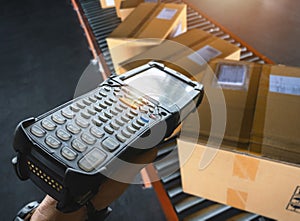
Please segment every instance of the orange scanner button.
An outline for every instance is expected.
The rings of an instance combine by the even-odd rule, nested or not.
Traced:
[[[126,105],[134,109],[136,109],[139,107],[137,106],[135,101],[127,98],[121,97],[123,98],[119,98],[120,101]]]

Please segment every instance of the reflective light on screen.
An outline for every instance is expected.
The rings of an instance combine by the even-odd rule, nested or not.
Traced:
[[[143,73],[130,78],[125,80],[127,84],[135,88],[148,96],[152,97],[153,99],[170,107],[171,106],[179,102],[179,100],[184,99],[188,92],[192,91],[194,88],[182,81],[178,81],[175,77],[164,72],[158,69],[149,69]],[[172,87],[169,86],[172,85]]]

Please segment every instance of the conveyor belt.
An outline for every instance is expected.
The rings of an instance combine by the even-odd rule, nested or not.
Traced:
[[[111,32],[113,30],[119,25],[120,21],[120,20],[116,15],[115,8],[111,8],[101,9],[100,6],[99,1],[92,1],[88,0],[90,1],[81,1],[83,12],[87,19],[91,28],[98,45],[104,57],[106,65],[108,66],[111,73],[113,74],[114,70],[113,66],[108,49],[108,47],[105,39]]]
[[[158,159],[162,159],[168,155],[168,157],[173,156],[166,162],[162,161],[158,161],[158,163],[154,164],[154,169],[148,168],[149,173],[152,178],[159,177],[163,177],[161,180],[164,189],[169,200],[169,205],[178,218],[178,220],[194,221],[197,220],[223,220],[254,221],[271,220],[258,215],[254,214],[243,211],[229,206],[216,203],[206,199],[194,196],[184,193],[182,187],[181,182],[181,178],[179,170],[174,170],[174,168],[179,168],[179,162],[177,153],[176,148],[177,148],[176,139],[173,139],[164,144],[159,147]],[[170,213],[170,208],[165,210],[166,213]],[[166,205],[166,200],[161,198],[161,202],[163,201]],[[169,171],[173,171],[171,175]],[[158,195],[158,199],[162,196]],[[173,219],[167,219],[170,220],[175,220]]]
[[[110,75],[115,73],[114,69],[108,48],[106,41],[106,37],[119,25],[121,21],[116,15],[115,8],[108,8],[102,9],[99,0],[72,0],[73,7],[77,12],[79,19],[81,22],[82,27],[86,30],[85,34],[87,35],[88,41],[91,41],[91,44],[89,45],[95,59],[98,59],[98,55],[100,58],[100,63],[103,67],[107,78]]]
[[[93,51],[97,51],[93,53],[95,58],[100,55],[102,59],[101,63],[104,67],[107,76],[115,73],[113,66],[105,38],[116,28],[121,21],[116,15],[115,8],[108,8],[102,9],[98,0],[72,0],[75,9],[78,10],[80,18],[89,32],[85,34],[93,41],[89,48]],[[188,4],[187,16],[188,29],[197,28],[204,30],[237,46],[242,49],[241,56],[241,60],[250,62],[267,63],[273,63],[272,61],[261,54],[228,31],[223,27],[210,19],[202,13],[200,13],[198,9],[192,8],[194,7]],[[183,2],[187,4],[189,3],[185,0],[164,0],[163,2],[181,3]]]
[[[236,209],[228,206],[219,204],[208,200],[183,193],[181,183],[180,171],[173,169],[178,167],[178,157],[174,148],[178,148],[174,140],[161,146],[159,150],[159,158],[162,158],[172,151],[173,156],[169,161],[156,164],[155,168],[150,166],[147,170],[150,176],[157,176],[157,174],[163,177],[161,181],[155,182],[153,184],[159,199],[162,203],[162,207],[168,220],[185,220],[189,221],[200,220],[221,220],[252,221],[257,220],[262,221],[267,219],[263,217]],[[79,19],[84,30],[91,50],[95,59],[99,59],[99,61],[105,71],[106,77],[115,73],[105,38],[109,35],[120,22],[116,15],[114,8],[102,9],[99,0],[72,0],[72,4],[77,12]],[[164,0],[163,2],[181,3],[183,2],[188,5],[187,17],[188,29],[199,28],[227,41],[241,48],[241,60],[250,62],[267,63],[273,63],[272,61],[261,54],[234,35],[188,3],[186,0]],[[166,174],[170,174],[170,171],[173,171],[171,175],[165,176]]]

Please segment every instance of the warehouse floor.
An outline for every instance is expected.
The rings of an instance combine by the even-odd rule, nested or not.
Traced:
[[[14,1],[2,1],[3,5],[0,10],[1,62],[0,71],[1,75],[0,84],[0,121],[3,127],[1,131],[0,144],[3,150],[0,156],[1,187],[0,192],[1,199],[0,220],[11,220],[17,211],[23,204],[36,199],[41,199],[44,194],[29,181],[23,182],[17,179],[10,162],[14,154],[12,146],[13,131],[18,122],[25,118],[38,115],[72,98],[77,82],[85,68],[92,58],[82,30],[79,25],[76,15],[67,1],[43,1],[25,0],[21,3]],[[297,10],[300,6],[300,1],[288,0],[276,2],[269,0],[251,0],[246,1],[230,0],[223,1],[211,0],[189,0],[195,2],[201,10],[237,35],[259,51],[276,62],[300,67],[300,52],[299,48],[300,30],[300,15]],[[153,189],[143,190],[141,186],[136,185],[130,187],[126,193],[113,205],[114,211],[108,220],[165,220]]]

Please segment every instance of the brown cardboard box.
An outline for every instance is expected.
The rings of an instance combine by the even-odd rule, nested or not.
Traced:
[[[121,2],[125,0],[114,0],[115,4],[116,13],[119,18],[120,16],[120,10]]]
[[[158,60],[164,62],[168,62],[168,66],[184,74],[195,76],[199,74],[203,68],[204,60],[201,59],[200,54],[206,60],[208,61],[213,58],[222,58],[226,59],[239,60],[240,56],[240,48],[233,45],[222,39],[220,39],[206,32],[199,29],[192,29],[174,38],[165,41],[157,47],[154,47],[122,63],[121,65],[123,69],[122,72],[125,72],[148,62],[151,60]]]
[[[109,36],[106,40],[108,45],[114,66],[118,74],[119,64],[124,61],[146,50],[155,45],[159,44],[162,40],[173,36],[183,32],[186,30],[186,4],[168,4],[144,3],[140,3],[137,7]]]
[[[299,132],[300,128],[300,121],[298,116],[300,112],[300,68],[290,67],[279,65],[262,65],[257,96],[254,118],[250,140],[250,151],[254,150],[262,154],[256,154],[243,150],[231,150],[235,147],[221,144],[220,149],[211,147],[213,142],[207,143],[203,140],[198,140],[198,144],[182,139],[178,141],[178,146],[182,183],[184,192],[205,198],[278,220],[300,220],[300,152],[299,148],[300,142]],[[218,60],[210,63],[220,63]],[[232,103],[242,103],[236,100]]]
[[[278,220],[291,221],[296,221],[300,220],[300,187],[299,183],[300,177],[300,170],[299,165],[290,165],[261,158],[257,156],[252,156],[237,152],[223,150],[219,150],[200,144],[196,144],[178,139],[178,146],[182,183],[184,192],[198,196],[237,208],[255,213]]]
[[[288,150],[290,149],[288,148],[280,148],[272,146],[269,146],[265,144],[261,145],[259,145],[261,149],[261,152],[262,156],[281,161],[293,163],[300,164],[300,155],[299,151]],[[251,143],[251,147],[249,148],[253,148],[254,143]]]
[[[115,7],[115,0],[100,0],[100,3],[102,8],[106,8]]]
[[[124,1],[119,0],[115,0],[116,4],[116,12],[118,16],[119,17],[120,17],[123,22],[127,16],[141,3],[147,2],[160,3],[160,0],[122,0]]]
[[[239,61],[217,59],[210,62],[209,64],[214,74],[206,74],[202,80],[205,90],[205,95],[200,106],[199,106],[198,111],[200,122],[200,137],[205,138],[211,137],[219,138],[223,137],[223,141],[231,144],[231,146],[236,146],[242,148],[248,147],[254,116],[257,93],[258,87],[262,66],[261,64],[251,63]],[[212,113],[216,108],[220,108],[221,103],[225,101],[226,121],[225,134],[223,135],[212,129]],[[213,95],[218,93],[222,93],[225,99],[218,99]]]
[[[124,0],[126,1],[122,1],[120,5],[120,9],[119,9],[117,14],[118,14],[121,19],[121,21],[124,21],[127,16],[141,3],[145,1],[142,0]]]
[[[262,152],[263,155],[283,160],[289,160],[296,163],[300,163],[300,120],[299,116],[300,110],[300,68],[283,66],[284,65],[264,65],[264,67],[259,86],[254,122],[251,137],[251,149],[255,149]],[[296,158],[295,153],[298,157]]]

